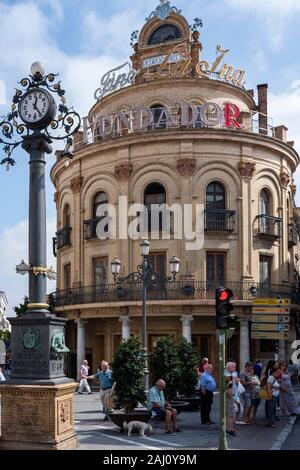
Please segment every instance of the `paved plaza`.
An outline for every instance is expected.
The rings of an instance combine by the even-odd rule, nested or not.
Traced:
[[[159,422],[154,434],[143,438],[136,434],[129,437],[124,433],[120,433],[119,428],[109,421],[104,421],[104,416],[100,411],[99,393],[95,392],[91,395],[75,395],[75,426],[80,442],[79,450],[130,450],[134,449],[147,450],[163,450],[206,449],[217,449],[219,438],[219,425],[201,426],[200,411],[190,411],[182,412],[179,416],[179,426],[185,432],[172,435],[165,434],[164,424]],[[270,428],[266,426],[267,422],[264,416],[264,401],[260,406],[256,423],[251,425],[238,426],[237,437],[229,437],[228,442],[230,449],[243,450],[280,450],[287,436],[287,430],[291,430],[296,418],[282,418],[275,429]],[[219,393],[214,396],[214,403],[212,415],[212,420],[218,423],[219,419]],[[297,391],[298,399],[300,399],[300,387]]]

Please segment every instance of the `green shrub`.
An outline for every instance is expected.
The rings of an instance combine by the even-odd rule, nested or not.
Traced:
[[[137,338],[131,338],[122,342],[114,357],[112,366],[113,374],[113,381],[116,382],[116,406],[119,408],[125,408],[125,412],[132,412],[139,402],[143,403],[145,401],[144,386],[144,376],[143,372],[144,366],[144,362],[141,356],[141,348],[140,343]]]
[[[171,337],[165,337],[158,340],[157,345],[154,351],[150,356],[151,375],[154,382],[162,378],[166,383],[165,396],[168,401],[176,398],[178,390],[178,384],[180,373],[180,365],[177,347],[174,341]]]
[[[187,338],[182,337],[177,347],[179,361],[180,367],[180,373],[178,379],[178,391],[180,395],[190,396],[194,395],[195,391],[195,386],[197,385],[198,379],[196,369],[198,365],[198,354],[196,349],[194,345],[185,339]]]

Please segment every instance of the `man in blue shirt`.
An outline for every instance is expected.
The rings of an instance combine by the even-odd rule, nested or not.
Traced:
[[[206,367],[205,372],[202,374],[198,384],[200,389],[201,399],[201,420],[203,425],[207,425],[216,424],[210,420],[210,414],[213,401],[213,394],[216,389],[216,383],[214,378],[212,375],[213,368],[211,364],[208,364]]]
[[[100,399],[102,403],[103,407],[103,413],[106,414],[109,408],[108,404],[111,399],[112,395],[112,388],[113,384],[112,377],[112,372],[109,368],[109,364],[105,361],[102,361],[99,369],[97,373],[91,376],[88,376],[87,379],[98,379],[100,386]],[[110,419],[106,416],[105,416],[104,420]]]
[[[148,410],[165,421],[166,425],[166,433],[172,434],[171,427],[171,422],[173,418],[174,432],[182,432],[177,426],[177,413],[176,409],[173,409],[170,404],[165,401],[164,393],[163,391],[166,386],[165,380],[159,379],[156,383],[149,391],[147,399],[147,406]]]

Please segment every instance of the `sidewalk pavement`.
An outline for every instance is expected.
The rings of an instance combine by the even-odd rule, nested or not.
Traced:
[[[128,450],[137,449],[144,450],[148,449],[157,450],[214,449],[218,448],[220,428],[218,424],[209,426],[201,424],[200,411],[189,411],[183,412],[178,416],[179,427],[185,432],[172,435],[165,434],[164,422],[159,423],[154,434],[143,438],[136,434],[129,437],[125,434],[120,432],[119,428],[109,421],[104,421],[104,416],[100,411],[100,406],[99,392],[91,395],[75,395],[75,426],[80,442],[79,450]],[[266,426],[267,422],[264,415],[264,400],[259,407],[256,423],[249,425],[237,426],[237,437],[228,437],[228,445],[230,449],[241,450],[277,450],[281,448],[296,419],[295,417],[282,417],[274,430]],[[219,422],[219,394],[215,393],[214,398],[213,410],[211,416],[212,421]],[[296,392],[300,402],[300,387],[297,387]],[[280,418],[280,410],[278,414]]]

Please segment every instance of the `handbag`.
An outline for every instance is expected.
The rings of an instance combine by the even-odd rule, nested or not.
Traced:
[[[266,400],[270,400],[269,395],[267,391],[266,386],[265,386],[261,388],[259,394],[260,399]]]
[[[245,389],[243,385],[239,382],[238,385],[238,389],[237,387],[238,391],[238,394],[241,395],[245,392]]]

